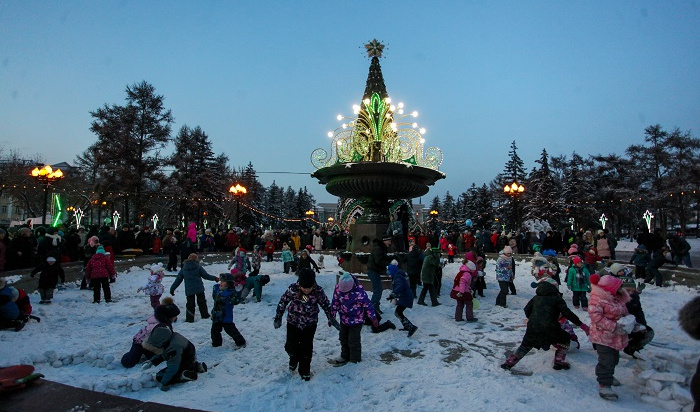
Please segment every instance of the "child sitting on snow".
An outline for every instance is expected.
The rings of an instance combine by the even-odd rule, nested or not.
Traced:
[[[245,347],[246,342],[233,321],[233,307],[239,303],[239,294],[234,290],[235,284],[234,276],[231,274],[221,274],[219,277],[219,284],[214,285],[212,295],[214,303],[213,309],[211,314],[212,322],[211,332],[212,346],[217,347],[222,346],[222,330],[226,332],[234,341],[239,348]]]
[[[501,366],[504,369],[509,370],[513,367],[533,348],[548,350],[552,344],[555,348],[553,370],[570,369],[570,365],[566,360],[566,356],[572,337],[560,326],[559,317],[563,316],[583,330],[588,334],[588,328],[567,306],[558,289],[556,282],[549,276],[548,272],[543,272],[542,276],[537,279],[536,296],[532,298],[524,308],[525,313],[528,319],[525,335],[520,345],[515,352],[511,354]]]
[[[147,284],[138,288],[137,292],[144,291],[150,298],[150,303],[154,310],[160,305],[160,299],[164,291],[164,285],[162,284],[162,280],[165,274],[165,270],[161,263],[151,265],[150,273]]]
[[[145,356],[146,360],[150,360],[155,354],[143,347],[143,343],[148,337],[153,329],[160,323],[170,323],[171,318],[176,317],[179,313],[179,308],[175,306],[171,297],[165,297],[155,309],[153,314],[147,320],[147,324],[136,333],[132,340],[132,345],[129,351],[122,356],[121,363],[125,368],[129,368],[133,367],[140,362],[141,358]]]
[[[142,369],[146,369],[152,365],[157,365],[164,361],[167,363],[167,367],[157,372],[155,378],[162,391],[168,391],[171,384],[194,380],[198,379],[198,373],[207,372],[207,365],[196,361],[196,350],[193,344],[186,338],[172,329],[172,323],[175,322],[180,312],[179,308],[173,304],[158,307],[155,313],[156,318],[166,320],[155,326],[146,340],[142,344],[143,348],[157,354],[146,363]]]
[[[335,361],[336,365],[342,365],[348,362],[356,363],[361,361],[361,332],[364,321],[365,315],[371,319],[374,326],[378,327],[378,321],[374,309],[367,294],[356,278],[348,272],[339,277],[338,283],[335,288],[331,304],[331,317],[335,318],[336,313],[339,313],[340,325],[339,339],[341,344],[341,353],[340,358]]]

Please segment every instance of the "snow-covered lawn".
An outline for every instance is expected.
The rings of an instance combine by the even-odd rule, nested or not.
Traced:
[[[175,386],[167,394],[150,385],[150,375],[157,370],[124,369],[118,361],[129,348],[132,336],[141,328],[152,311],[146,296],[135,291],[146,282],[148,271],[137,266],[120,275],[112,287],[115,304],[92,304],[92,292],[81,291],[73,285],[57,292],[52,306],[38,305],[38,294],[31,295],[36,314],[42,318],[41,323],[31,322],[20,332],[0,331],[0,367],[30,360],[48,379],[80,387],[102,390],[132,398],[212,411],[385,410],[443,411],[448,410],[513,411],[641,411],[662,410],[641,401],[631,366],[633,361],[623,353],[615,375],[624,385],[616,390],[620,396],[619,402],[607,402],[598,397],[594,371],[597,357],[585,335],[577,328],[582,348],[569,351],[570,371],[556,371],[551,368],[553,352],[534,351],[520,362],[521,367],[534,370],[531,377],[514,376],[500,369],[505,350],[517,347],[524,333],[524,315],[522,309],[534,293],[529,261],[518,264],[516,283],[518,296],[508,296],[508,309],[493,306],[497,292],[492,260],[487,265],[488,288],[476,315],[480,320],[475,324],[456,323],[453,319],[455,303],[447,296],[459,264],[451,264],[445,267],[440,307],[416,306],[405,313],[419,329],[411,339],[397,329],[374,335],[366,326],[362,334],[363,362],[336,368],[326,362],[340,354],[336,329],[327,327],[323,313],[316,335],[311,381],[305,382],[287,371],[288,358],[284,350],[285,328],[275,330],[272,324],[276,305],[285,288],[297,277],[283,274],[281,262],[263,263],[262,272],[271,275],[271,283],[264,288],[263,302],[235,306],[234,315],[236,325],[247,340],[247,347],[238,350],[226,334],[223,347],[213,348],[210,341],[210,321],[197,318],[196,323],[177,322],[174,328],[196,344],[199,359],[212,367],[197,381]],[[694,290],[680,286],[665,288],[650,286],[641,295],[648,322],[656,330],[656,341],[671,348],[649,347],[653,350],[674,351],[683,356],[700,357],[700,344],[687,336],[677,325],[677,310],[698,293]],[[338,267],[331,259],[326,259],[326,268],[316,279],[331,298]],[[226,264],[204,266],[211,275],[226,272]],[[184,313],[184,290],[182,286],[177,290],[175,301]],[[385,318],[399,324],[384,299]],[[67,362],[48,363],[46,354]],[[586,312],[576,311],[586,324],[589,320]],[[167,277],[164,282],[167,290],[175,277]],[[571,292],[565,292],[565,297],[570,303]],[[214,282],[204,282],[210,291]]]

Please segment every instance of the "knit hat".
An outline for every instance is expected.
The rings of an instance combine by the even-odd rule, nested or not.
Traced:
[[[89,246],[94,247],[98,245],[99,245],[100,242],[98,237],[97,236],[93,236],[89,238],[87,242],[88,242]]]
[[[571,260],[574,265],[578,264],[582,262],[582,259],[578,256],[574,256]]]
[[[309,251],[308,253],[307,249],[303,248],[300,250],[300,254],[307,254],[308,256]]]
[[[46,258],[46,261],[49,262],[55,262],[57,261],[55,257],[51,256],[50,256]]]
[[[475,263],[471,261],[467,261],[465,265],[462,265],[462,267],[460,269],[461,272],[462,268],[466,266],[467,269],[471,271],[476,271],[477,269]]]
[[[681,308],[678,314],[679,323],[685,332],[695,339],[700,340],[700,297],[696,297]]]
[[[596,276],[592,275],[590,278],[591,283],[595,284],[604,290],[613,295],[615,295],[622,285],[622,280],[614,276],[609,275],[605,275],[601,277]]]
[[[346,293],[353,289],[354,285],[355,285],[354,278],[350,274],[346,272],[341,276],[340,277],[338,281],[338,287],[340,292]]]
[[[545,249],[542,253],[542,255],[546,257],[551,256],[553,257],[556,256],[556,251],[555,251],[552,249]]]
[[[103,246],[98,246],[96,250],[96,253],[99,254],[106,254],[106,252]]]
[[[509,246],[505,246],[503,250],[503,253],[506,254],[512,254],[513,252],[512,248]]]
[[[162,264],[163,263],[156,263],[151,266],[150,271],[153,273],[164,272],[165,270],[165,269]]]
[[[568,251],[569,256],[570,255],[577,254],[578,252],[578,245],[574,243],[574,244],[571,245]]]
[[[307,288],[311,288],[316,284],[315,279],[315,272],[311,269],[303,269],[299,275],[298,283],[300,287]]]
[[[180,310],[170,297],[166,297],[161,301],[161,305],[157,307],[154,312],[154,316],[158,321],[166,323],[170,323],[172,318],[176,317],[180,314]]]
[[[198,255],[194,253],[190,253],[192,254],[189,254],[187,260],[191,260],[198,261]]]
[[[10,286],[8,288],[10,292],[12,300],[14,301],[18,299],[19,295],[19,291],[17,288]]]
[[[219,275],[219,281],[224,281],[228,283],[231,283],[235,282],[235,279],[233,274],[227,273],[223,273]],[[239,273],[235,268],[234,270],[238,273]]]
[[[624,271],[628,268],[624,265],[619,263],[613,263],[613,264],[609,266],[608,271],[609,271],[611,275],[618,276],[619,271]]]

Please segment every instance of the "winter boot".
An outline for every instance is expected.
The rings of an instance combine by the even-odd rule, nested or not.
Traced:
[[[558,370],[566,370],[570,369],[570,364],[565,360],[567,352],[569,346],[560,344],[554,344],[555,349],[555,355],[554,360],[553,369]]]
[[[613,386],[621,386],[621,382],[617,379],[613,377],[612,387]]]
[[[617,401],[618,399],[618,395],[608,386],[601,386],[603,385],[599,386],[599,396],[604,399],[606,400]]]
[[[203,373],[208,371],[208,367],[207,367],[206,363],[202,362],[196,362],[197,370],[198,373]]]
[[[401,321],[403,326],[403,330],[407,331],[408,333],[407,337],[411,337],[414,334],[417,329],[417,327],[410,322],[405,316]]]
[[[508,356],[508,357],[505,362],[500,367],[506,370],[510,370],[513,367],[519,362],[522,357],[520,356],[519,356],[518,352],[515,352]]]
[[[186,370],[182,373],[181,377],[181,381],[190,381],[197,380],[198,376],[198,372],[194,370]]]

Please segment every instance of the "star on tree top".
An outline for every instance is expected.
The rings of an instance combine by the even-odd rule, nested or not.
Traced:
[[[365,47],[370,58],[375,57],[381,58],[383,51],[383,50],[385,46],[375,39],[372,40],[372,41],[367,44],[365,44]]]

